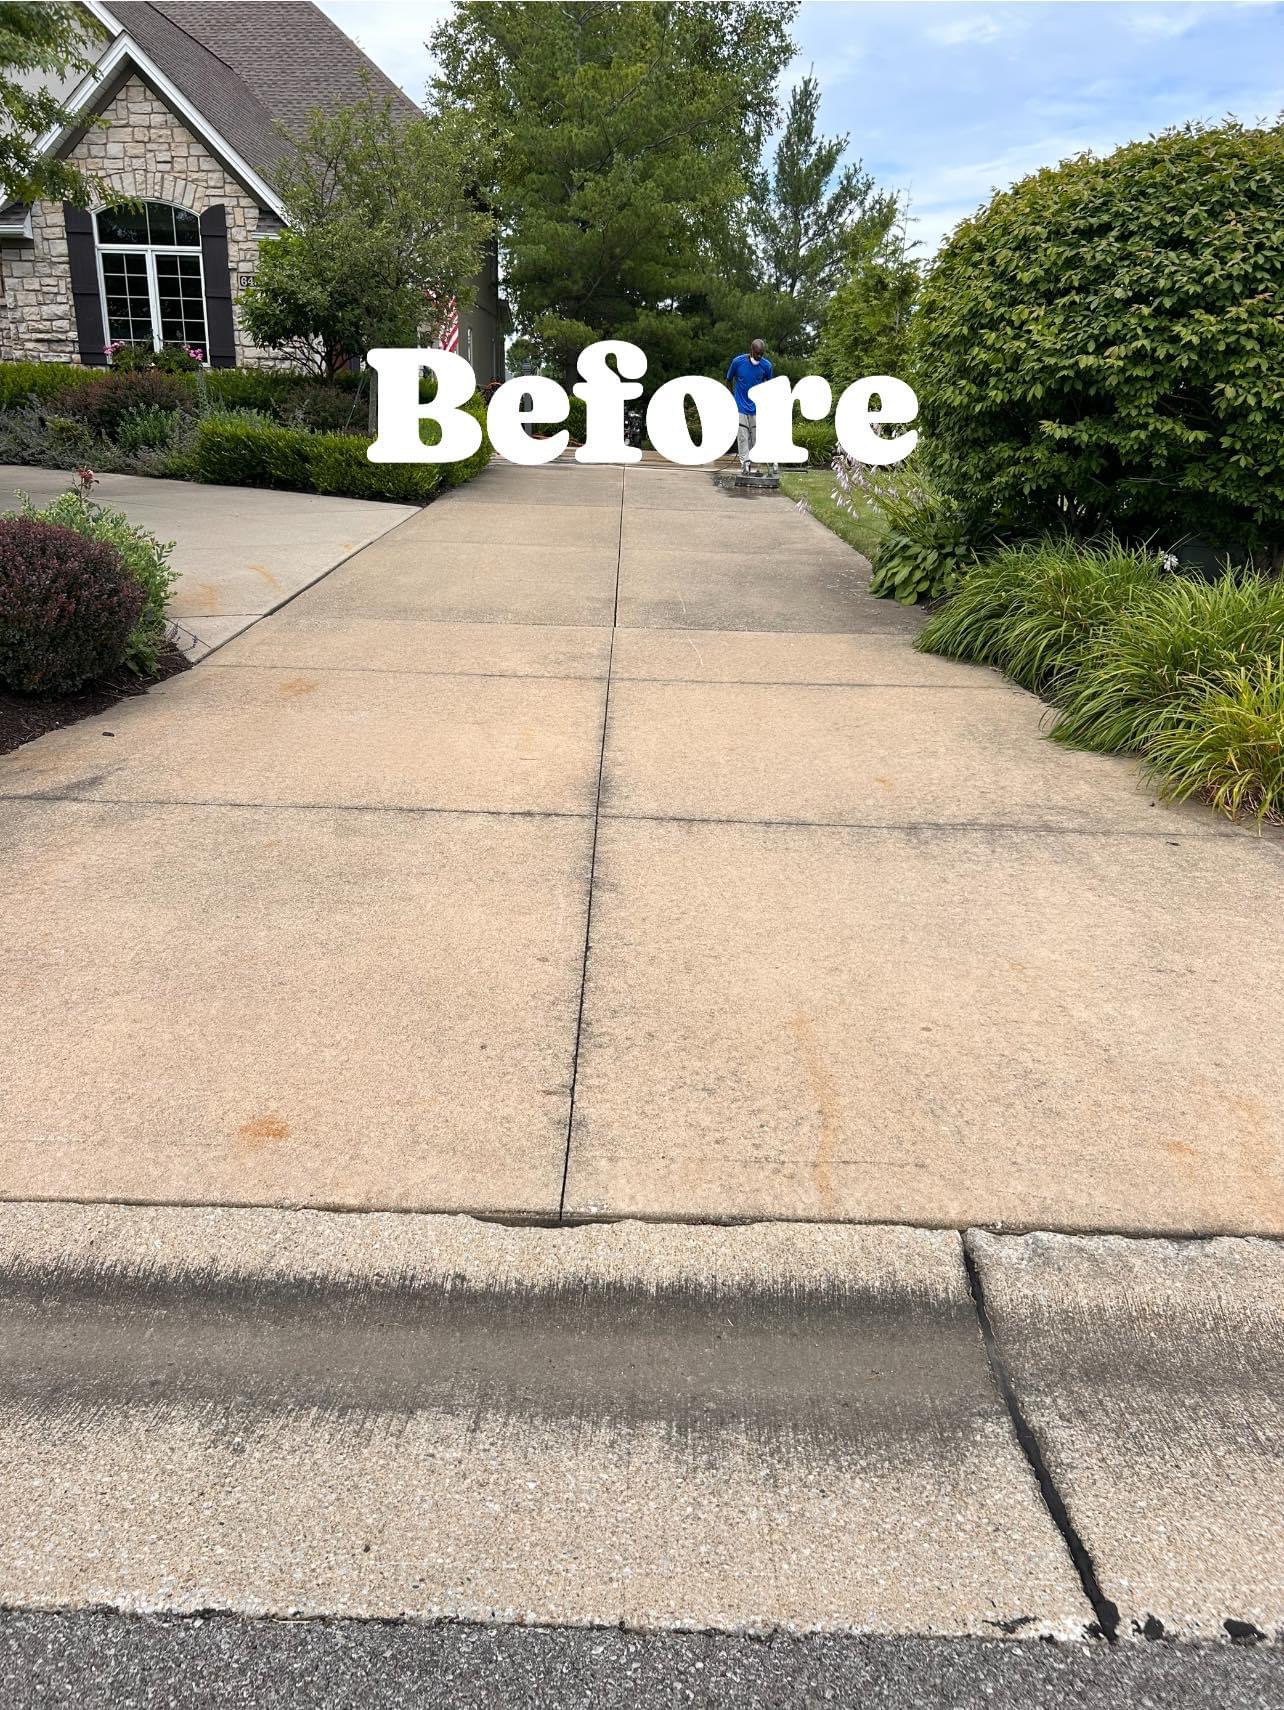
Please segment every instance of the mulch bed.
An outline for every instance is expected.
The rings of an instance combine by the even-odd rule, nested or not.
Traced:
[[[4,754],[49,731],[101,714],[125,698],[146,693],[153,685],[189,668],[191,662],[167,641],[162,648],[157,675],[145,683],[125,669],[71,694],[56,696],[19,695],[0,687],[0,754]]]

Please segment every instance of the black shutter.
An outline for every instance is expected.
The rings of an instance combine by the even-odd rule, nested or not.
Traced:
[[[64,201],[64,219],[67,238],[70,275],[80,360],[83,365],[106,365],[105,338],[97,264],[93,215]]]
[[[225,211],[224,205],[214,205],[202,212],[199,219],[204,280],[208,348],[206,355],[211,367],[232,367],[236,365],[235,336]]]

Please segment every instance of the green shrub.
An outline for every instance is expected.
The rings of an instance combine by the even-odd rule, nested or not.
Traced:
[[[1117,621],[1127,622],[1131,611],[1154,590],[1163,574],[1161,558],[1147,551],[1129,549],[1114,540],[1101,545],[1079,543],[1064,537],[999,549],[969,567],[958,590],[928,621],[915,643],[923,651],[995,666],[1035,693],[1053,694],[1083,662],[1106,629]]]
[[[1259,820],[1284,821],[1284,646],[1280,652],[1230,673],[1222,685],[1208,690],[1201,699],[1184,699],[1179,715],[1168,717],[1146,743],[1146,770],[1166,799],[1180,800],[1199,795],[1232,819],[1251,814]]]
[[[312,490],[323,493],[413,504],[425,504],[441,487],[446,466],[426,464],[378,464],[370,462],[366,454],[370,440],[347,434],[316,434],[302,437],[308,441]]]
[[[893,598],[906,605],[935,600],[954,590],[974,558],[979,534],[969,527],[963,510],[932,481],[919,461],[887,468],[865,467],[840,454],[833,465],[840,501],[855,513],[874,507],[886,525],[873,551],[870,592],[877,597]]]
[[[308,491],[311,485],[307,446],[309,434],[281,427],[263,427],[237,422],[202,420],[196,428],[191,453],[199,480],[216,484],[277,488]]]
[[[1113,530],[1135,539],[1195,535],[1239,556],[1251,551],[1267,562],[1284,547],[1284,123],[1256,130],[1231,122],[1212,129],[1194,125],[1126,146],[1104,159],[1083,156],[1040,172],[994,197],[982,212],[958,226],[927,275],[914,321],[912,360],[919,391],[924,442],[942,485],[1006,533],[1025,534],[1067,525],[1083,536]]]
[[[11,362],[0,364],[0,411],[7,411],[26,404],[33,399],[49,399],[73,386],[87,383],[102,375],[102,369],[85,368],[78,365],[61,363]]]
[[[0,520],[0,683],[20,693],[67,693],[119,666],[144,604],[144,593],[109,543],[25,515]]]
[[[154,676],[159,662],[159,650],[165,635],[165,608],[177,574],[169,565],[174,542],[162,542],[147,529],[131,523],[124,512],[82,499],[76,491],[69,491],[39,510],[34,508],[24,494],[21,513],[14,513],[35,521],[69,529],[89,540],[110,545],[140,589],[144,599],[138,618],[125,643],[123,662],[140,677]]]
[[[1106,626],[1072,680],[1064,684],[1054,736],[1072,745],[1102,752],[1124,752],[1145,747],[1169,721],[1183,722],[1207,695],[1272,660],[1284,637],[1284,581],[1254,577],[1237,579],[1227,575],[1212,584],[1168,574],[1150,595],[1131,607],[1126,621]]]
[[[794,443],[801,448],[807,448],[809,466],[828,468],[833,464],[839,452],[835,428],[832,419],[819,422],[813,422],[800,419],[795,422],[793,433]]]
[[[299,430],[208,419],[198,424],[192,444],[193,467],[199,480],[221,484],[272,487],[423,505],[441,488],[447,470],[458,471],[455,482],[469,478],[489,453],[485,445],[476,457],[458,465],[371,463],[365,454],[370,440],[350,434],[314,434]]]
[[[161,449],[173,444],[179,431],[180,415],[178,409],[167,409],[153,405],[127,413],[121,420],[116,432],[116,441],[122,452],[131,457],[142,451]]]

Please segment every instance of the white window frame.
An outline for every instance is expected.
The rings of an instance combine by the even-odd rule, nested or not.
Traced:
[[[160,245],[99,242],[97,213],[106,210],[97,210],[94,215],[94,236],[104,338],[106,345],[112,342],[102,259],[104,254],[140,254],[145,258],[154,353],[165,347],[160,331],[161,319],[155,259],[158,255],[196,256],[198,265],[205,336],[201,347],[205,360],[204,366],[209,366],[208,331],[208,311],[203,268],[203,247],[199,241],[194,245]],[[177,208],[178,204],[162,204]]]

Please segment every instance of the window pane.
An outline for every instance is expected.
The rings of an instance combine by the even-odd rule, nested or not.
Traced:
[[[155,260],[161,319],[161,337],[165,344],[180,344],[206,350],[206,331],[199,256],[192,255],[156,255]]]
[[[152,345],[153,339],[146,257],[143,253],[108,254],[102,256],[106,300],[109,340]]]
[[[174,210],[168,205],[152,202],[146,205],[150,242],[154,245],[173,245],[175,241],[174,234]]]
[[[146,208],[119,206],[100,210],[97,215],[97,224],[100,243],[127,243],[147,244],[147,217]]]
[[[174,209],[175,242],[180,245],[199,246],[200,239],[198,218],[195,214],[183,209]]]

